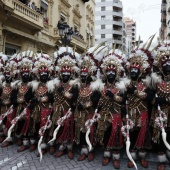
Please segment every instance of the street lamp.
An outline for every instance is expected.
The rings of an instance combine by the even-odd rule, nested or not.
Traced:
[[[70,44],[72,37],[73,32],[69,26],[70,25],[66,25],[68,24],[64,22],[64,24],[62,21],[62,23],[59,21],[57,26],[59,31],[59,34],[61,38],[62,44],[66,46]]]

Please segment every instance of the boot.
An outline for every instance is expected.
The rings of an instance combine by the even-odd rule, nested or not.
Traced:
[[[134,161],[137,159],[136,152],[137,151],[133,151],[132,150],[131,155]],[[134,166],[134,165],[129,159],[127,166],[129,168],[133,168]]]
[[[148,160],[147,162],[145,158],[146,156],[146,152],[144,151],[139,151],[139,155],[138,153],[140,160],[141,166],[144,168],[148,168]]]
[[[50,148],[49,149],[49,154],[52,155],[55,153],[55,146],[54,142],[50,142],[52,143],[49,143]]]
[[[24,138],[23,141],[23,145],[16,151],[21,152],[22,152],[28,149],[29,147],[29,140],[26,138]]]
[[[22,135],[16,135],[17,138],[17,142],[18,146],[22,146],[23,144]]]
[[[64,144],[61,144],[59,148],[59,150],[55,155],[56,158],[58,158],[64,155],[65,154],[64,149],[65,151],[66,147]]]
[[[91,151],[88,155],[88,161],[90,162],[94,160],[94,153],[92,152]]]
[[[1,147],[4,148],[9,146],[13,144],[12,137],[6,141],[2,143]]]
[[[82,161],[85,160],[88,154],[88,150],[87,147],[83,147],[81,150],[81,154],[78,159],[78,161]]]
[[[165,170],[166,157],[164,153],[159,153],[158,156],[158,160],[159,164],[157,166],[157,170]]]
[[[50,146],[49,153],[51,155],[53,155],[55,152],[55,147],[54,146]]]
[[[72,160],[74,158],[74,154],[72,150],[72,146],[74,145],[70,144],[67,144],[68,154],[68,158]]]
[[[113,165],[115,169],[120,169],[120,163],[119,159],[120,161],[120,156],[119,152],[115,152],[112,154],[113,160]]]
[[[42,153],[43,156],[47,151],[47,144],[46,143],[42,143],[40,147],[41,147]],[[38,153],[37,157],[40,157],[40,154]]]
[[[107,166],[109,164],[111,155],[110,151],[106,151],[108,150],[104,151],[104,157],[102,163],[103,166]]]
[[[33,139],[30,139],[30,144],[31,144],[29,148],[30,152],[31,152],[35,151],[37,146],[36,147],[36,143],[35,139],[31,138]]]

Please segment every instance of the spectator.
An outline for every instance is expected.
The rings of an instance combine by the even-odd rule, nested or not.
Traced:
[[[32,2],[31,7],[33,10],[36,10],[35,2]]]

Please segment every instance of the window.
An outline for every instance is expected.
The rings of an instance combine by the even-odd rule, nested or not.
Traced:
[[[21,47],[14,45],[6,43],[5,46],[5,54],[9,57],[14,54],[19,52],[21,48]]]
[[[101,11],[105,11],[105,7],[101,7]]]
[[[105,16],[101,16],[101,20],[105,20]]]
[[[101,34],[101,38],[105,38],[105,34]]]
[[[47,17],[48,3],[45,1],[41,1],[41,3],[40,10],[44,18],[48,18]]]
[[[105,29],[105,25],[101,25],[101,29]]]

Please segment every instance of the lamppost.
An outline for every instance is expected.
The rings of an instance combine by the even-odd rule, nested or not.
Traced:
[[[65,47],[69,45],[72,39],[72,36],[73,32],[71,28],[70,29],[69,25],[66,24],[68,23],[62,22],[62,24],[59,20],[57,27],[58,27],[60,38],[61,36],[62,45],[66,46]]]

